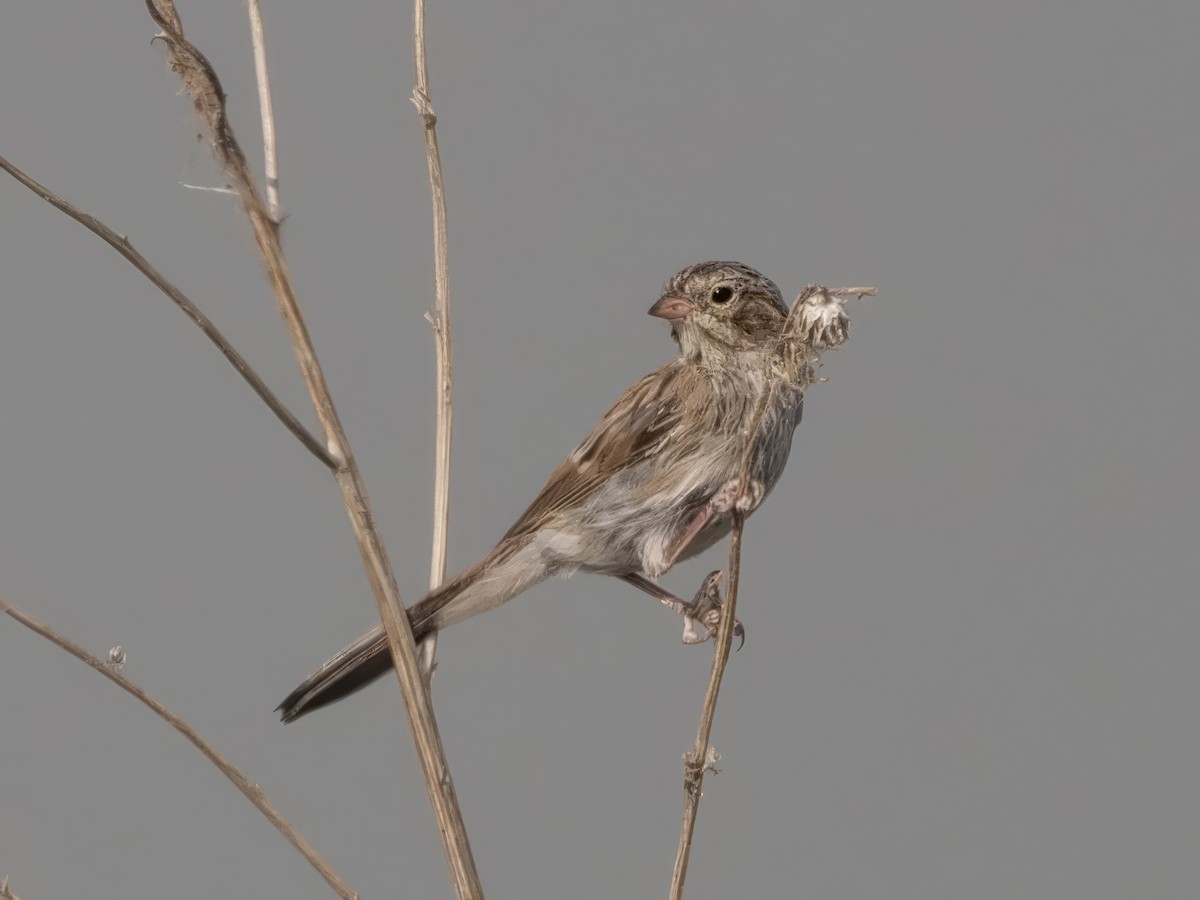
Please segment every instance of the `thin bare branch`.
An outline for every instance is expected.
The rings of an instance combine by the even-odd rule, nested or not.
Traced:
[[[4,900],[21,900],[10,890],[8,876],[6,875],[0,883],[0,898],[4,898]]]
[[[91,667],[140,701],[184,736],[230,781],[241,791],[314,868],[339,896],[348,900],[358,900],[359,895],[344,882],[287,818],[276,809],[259,786],[248,778],[187,723],[122,674],[124,653],[109,654],[116,658],[110,663],[104,662],[36,618],[17,608],[0,595],[0,610]]]
[[[431,802],[458,893],[463,899],[483,896],[427,688],[418,662],[412,631],[400,597],[395,576],[372,513],[366,487],[335,408],[296,297],[278,237],[278,229],[269,216],[226,115],[225,96],[210,62],[184,37],[173,0],[146,0],[150,15],[162,30],[160,36],[170,50],[171,68],[180,75],[199,115],[209,128],[215,152],[240,195],[277,298],[286,329],[332,454],[343,461],[334,474],[353,528],[368,580],[385,628]]]
[[[311,453],[332,470],[337,470],[339,462],[266,385],[246,360],[195,304],[170,282],[133,247],[126,236],[119,234],[93,216],[81,210],[29,176],[9,161],[0,156],[0,167],[38,196],[94,233],[111,246],[179,307],[184,314],[201,329],[275,415]]]
[[[758,401],[742,454],[739,479],[744,486],[749,484],[755,443],[765,412],[776,392],[789,384],[805,388],[814,381],[813,365],[818,358],[816,350],[833,348],[845,341],[849,322],[841,308],[841,298],[852,296],[874,296],[875,288],[843,288],[832,290],[811,283],[796,299],[781,329],[776,354],[769,354],[765,363],[764,379],[769,386]],[[709,743],[718,696],[730,652],[736,618],[744,521],[744,516],[735,505],[731,515],[732,524],[726,591],[714,647],[713,660],[694,746],[684,757],[685,806],[669,896],[670,900],[682,900],[705,773],[712,770],[719,756]]]
[[[262,126],[265,166],[265,183],[268,212],[278,227],[281,221],[278,166],[274,119],[265,44],[265,34],[259,0],[247,0]]]
[[[432,544],[429,586],[431,591],[441,585],[445,578],[448,537],[450,472],[452,433],[452,355],[446,197],[436,126],[437,119],[430,100],[425,42],[425,0],[414,0],[413,54],[414,60],[414,86],[412,100],[422,119],[431,193],[434,233],[436,305],[430,320],[434,334],[437,364],[435,462]],[[436,633],[424,641],[422,649],[422,665],[427,678],[431,677],[435,665]]]

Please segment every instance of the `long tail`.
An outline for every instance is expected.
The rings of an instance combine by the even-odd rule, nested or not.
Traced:
[[[410,624],[417,642],[443,628],[498,606],[552,574],[552,570],[525,551],[529,541],[520,539],[502,541],[490,554],[428,595],[408,610]],[[310,712],[348,696],[384,675],[392,668],[392,660],[383,626],[377,626],[321,665],[287,696],[277,708],[284,723],[291,722]]]

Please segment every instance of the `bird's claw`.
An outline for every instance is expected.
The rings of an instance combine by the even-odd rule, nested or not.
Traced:
[[[712,638],[716,638],[721,619],[722,600],[719,589],[719,584],[724,572],[717,570],[707,575],[685,614],[685,625],[682,639],[685,644],[703,643]],[[735,617],[733,630],[733,634],[740,639],[739,652],[745,642],[745,630],[741,621]],[[701,635],[696,628],[697,621],[704,626],[705,634]]]

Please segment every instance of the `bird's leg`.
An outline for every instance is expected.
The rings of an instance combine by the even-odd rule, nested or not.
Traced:
[[[687,644],[702,643],[715,635],[719,616],[720,597],[717,588],[720,572],[713,572],[707,577],[692,601],[685,601],[638,573],[628,573],[618,577],[660,600],[668,608],[684,617],[685,625],[682,640]],[[694,516],[683,533],[675,542],[668,555],[666,568],[670,568],[698,534],[712,521],[736,508],[739,512],[748,513],[760,504],[766,493],[764,483],[752,478],[743,488],[743,481],[735,478],[724,483],[710,499]],[[735,633],[744,643],[745,635],[741,621],[735,621]],[[696,627],[698,623],[703,625],[707,633],[702,636]]]
[[[656,583],[637,573],[629,573],[619,576],[623,580],[658,599],[669,609],[684,617],[685,625],[682,639],[685,644],[703,643],[715,635],[720,615],[720,598],[718,586],[722,573],[718,570],[707,575],[692,601],[687,601],[671,593]],[[740,638],[739,651],[744,643],[745,631],[740,619],[734,622],[734,635]],[[697,628],[697,624],[703,625],[705,633],[701,635]]]
[[[723,484],[708,502],[697,512],[684,531],[671,548],[667,560],[667,568],[673,565],[700,531],[712,521],[736,508],[743,513],[750,513],[760,504],[765,495],[765,488],[762,482],[752,478],[744,491],[740,479],[734,478]]]
[[[654,582],[637,573],[628,573],[618,577],[626,582],[660,600],[664,606],[685,618],[685,627],[683,639],[685,643],[698,643],[703,642],[704,638],[700,638],[695,629],[695,620],[691,613],[691,604],[673,594]]]

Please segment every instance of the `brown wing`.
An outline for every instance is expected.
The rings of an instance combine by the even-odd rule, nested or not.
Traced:
[[[677,359],[644,377],[629,388],[598,422],[580,444],[554,472],[533,502],[507,533],[505,539],[532,532],[560,511],[581,504],[614,474],[654,455],[667,435],[680,424],[685,394],[682,390],[687,375],[681,360]]]

